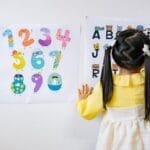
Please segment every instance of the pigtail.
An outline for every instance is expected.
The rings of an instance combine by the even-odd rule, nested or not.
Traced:
[[[150,122],[150,40],[146,33],[142,34],[142,35],[144,43],[143,51],[144,53],[145,58],[144,62],[145,72],[145,120],[149,120]]]
[[[146,56],[145,57],[145,63],[144,61],[145,69],[145,118],[146,120],[150,120],[150,57]]]
[[[102,86],[103,100],[103,107],[106,108],[106,103],[111,99],[113,91],[113,80],[111,66],[111,61],[110,54],[112,47],[110,46],[106,48],[105,51],[104,57],[102,70],[101,74],[101,78],[100,78]]]

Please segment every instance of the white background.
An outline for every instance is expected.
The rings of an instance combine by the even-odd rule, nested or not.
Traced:
[[[90,122],[91,121],[86,121],[80,118],[77,112],[75,107],[75,103],[54,103],[50,104],[11,105],[4,104],[0,106],[0,150],[94,150],[98,130],[99,122],[99,118]],[[42,24],[46,23],[63,24],[77,24],[81,23],[82,26],[84,26],[84,20],[85,16],[98,16],[116,18],[144,19],[149,20],[150,9],[149,8],[150,4],[150,0],[126,0],[122,1],[118,0],[41,0],[11,0],[0,0],[0,23],[10,25],[8,24],[21,23],[38,23]],[[82,42],[84,41],[83,34],[85,32],[82,32]],[[81,48],[83,51],[83,44]]]

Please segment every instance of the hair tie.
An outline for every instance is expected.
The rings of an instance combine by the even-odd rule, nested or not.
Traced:
[[[143,32],[148,39],[150,39],[150,37],[148,36],[150,32],[150,28],[145,28],[147,29],[143,30]]]
[[[150,57],[150,53],[149,46],[146,44],[145,43],[143,49],[144,55],[145,55]]]
[[[113,47],[115,45],[116,41],[117,40],[113,40],[111,43],[111,47]]]
[[[109,46],[110,47],[113,47],[115,45],[116,41],[117,40],[114,40],[109,43],[107,43],[103,46],[105,50],[107,50]]]

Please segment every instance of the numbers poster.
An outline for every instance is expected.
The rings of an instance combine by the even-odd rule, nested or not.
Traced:
[[[87,17],[86,20],[86,46],[85,55],[84,53],[85,61],[84,74],[84,79],[94,86],[96,82],[100,80],[100,76],[103,62],[103,59],[105,48],[104,48],[106,44],[112,44],[115,39],[116,33],[120,31],[124,30],[128,28],[135,28],[141,31],[145,32],[146,35],[150,37],[150,23],[145,22],[143,21],[119,19],[110,19],[98,17]],[[116,72],[118,68],[117,67],[115,64],[115,63],[112,59],[112,69],[115,73]]]
[[[36,24],[32,25],[17,25],[13,24],[15,25],[4,26],[0,28],[0,86],[0,103],[46,103],[58,101],[67,101],[74,100],[77,88],[78,81],[79,67],[79,62],[80,38],[80,34],[79,27],[74,26],[56,25],[40,25]]]

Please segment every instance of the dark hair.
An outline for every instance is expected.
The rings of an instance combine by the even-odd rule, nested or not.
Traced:
[[[112,46],[108,46],[105,51],[101,76],[100,80],[101,80],[103,96],[103,107],[106,108],[106,105],[111,99],[113,91],[113,80],[111,66],[111,62],[110,53],[112,53],[112,56],[117,65],[123,68],[130,70],[138,69],[139,68],[144,64],[145,68],[145,118],[146,120],[150,120],[150,56],[145,55],[142,49],[143,49],[145,43],[149,48],[150,51],[150,39],[141,31],[139,31],[135,29],[127,29],[116,34],[116,40],[115,44],[111,47]]]

